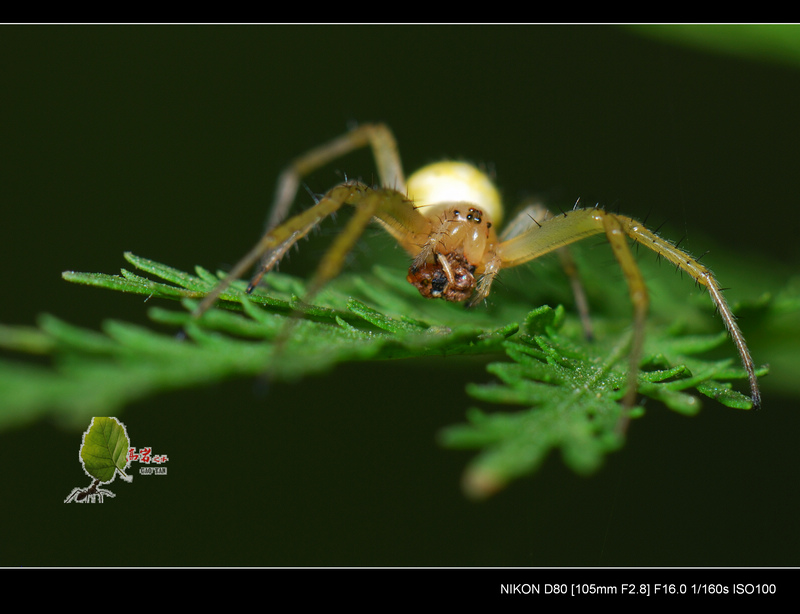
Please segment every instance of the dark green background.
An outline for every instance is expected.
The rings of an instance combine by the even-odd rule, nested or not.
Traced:
[[[560,202],[604,203],[636,217],[668,222],[663,233],[676,239],[688,231],[688,249],[702,254],[704,237],[779,275],[799,259],[797,199],[798,145],[797,102],[800,73],[792,66],[726,57],[644,38],[629,30],[604,27],[3,27],[0,31],[0,194],[3,297],[0,322],[31,325],[42,311],[94,329],[107,317],[145,323],[147,307],[142,298],[68,284],[60,279],[61,270],[117,272],[126,250],[182,268],[229,266],[250,246],[261,231],[277,174],[288,159],[362,121],[387,121],[396,132],[407,171],[447,155],[492,164],[509,202],[530,192],[545,193]],[[89,485],[78,461],[80,433],[42,422],[0,435],[2,522],[1,565],[401,565],[493,566],[798,565],[797,408],[764,383],[764,410],[756,414],[727,409],[708,401],[698,418],[684,418],[651,403],[646,418],[633,424],[628,445],[591,479],[574,476],[555,454],[535,477],[521,481],[488,502],[476,504],[461,497],[458,478],[470,454],[441,450],[434,441],[438,428],[461,421],[469,404],[463,384],[488,379],[481,363],[442,361],[341,366],[331,374],[260,393],[250,380],[161,396],[129,407],[120,415],[134,444],[169,456],[168,475],[110,484],[117,497],[97,506],[63,505],[72,487]],[[367,153],[346,159],[308,180],[320,193],[341,178],[335,171],[372,179],[373,166]],[[722,269],[706,258],[736,299],[736,268]],[[303,268],[303,256],[318,257],[311,244],[283,270]],[[770,361],[755,345],[757,363]]]

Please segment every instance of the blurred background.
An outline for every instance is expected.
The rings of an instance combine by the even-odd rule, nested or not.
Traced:
[[[778,289],[799,263],[797,202],[799,68],[781,51],[784,29],[741,54],[679,43],[679,30],[591,26],[7,26],[0,28],[0,200],[4,290],[0,323],[32,325],[42,311],[95,330],[106,317],[146,324],[148,306],[141,298],[67,283],[60,278],[63,270],[117,273],[126,250],[182,269],[230,267],[262,231],[277,174],[289,159],[363,121],[384,121],[393,127],[407,172],[446,156],[488,164],[509,203],[540,193],[564,205],[600,203],[651,223],[698,255],[717,245],[739,260],[706,258],[735,302]],[[135,476],[132,485],[116,480],[108,487],[118,496],[99,506],[63,505],[72,488],[90,484],[77,461],[81,433],[44,421],[0,434],[3,540],[0,565],[715,566],[798,565],[797,405],[784,388],[764,379],[764,411],[734,411],[707,400],[700,415],[688,419],[651,403],[645,417],[632,425],[628,443],[591,479],[575,476],[554,455],[538,473],[481,504],[464,499],[458,481],[470,454],[439,449],[434,438],[439,428],[462,421],[470,404],[463,384],[488,380],[483,364],[429,361],[421,374],[399,364],[347,365],[298,385],[274,385],[265,398],[249,380],[162,395],[128,407],[121,415],[133,444],[169,456],[167,476]],[[310,190],[323,192],[343,176],[374,178],[369,152],[360,152],[308,178]],[[738,263],[744,264],[758,287],[737,290]],[[757,343],[752,348],[757,363],[776,362]],[[285,271],[303,270],[303,251]],[[114,531],[113,547],[101,538]]]

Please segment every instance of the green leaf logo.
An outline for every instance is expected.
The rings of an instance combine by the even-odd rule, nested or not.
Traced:
[[[80,452],[80,457],[86,473],[103,483],[111,482],[118,470],[124,479],[130,481],[131,477],[127,476],[124,471],[128,464],[127,454],[129,449],[129,439],[124,425],[114,418],[108,417],[94,417],[88,429],[83,435],[83,440]]]

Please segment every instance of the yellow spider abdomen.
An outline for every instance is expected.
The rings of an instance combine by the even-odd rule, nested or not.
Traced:
[[[503,215],[500,194],[488,175],[470,163],[450,161],[443,161],[425,166],[410,176],[407,182],[408,194],[422,214],[429,217],[440,214],[444,207],[450,207],[454,203],[469,203],[475,205],[483,211],[494,224],[501,224]]]

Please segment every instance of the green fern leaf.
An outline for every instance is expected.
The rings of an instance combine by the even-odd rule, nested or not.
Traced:
[[[150,307],[151,320],[184,331],[189,340],[119,321],[106,321],[100,333],[75,327],[52,316],[42,316],[38,328],[0,327],[0,346],[17,351],[54,355],[54,367],[0,363],[0,393],[3,397],[0,429],[51,414],[76,427],[95,415],[117,415],[126,404],[159,392],[201,385],[234,377],[268,376],[280,380],[307,378],[345,362],[456,355],[493,355],[501,359],[487,365],[493,383],[467,385],[467,392],[485,408],[468,410],[467,423],[444,428],[439,439],[444,446],[479,451],[465,472],[464,489],[471,496],[484,498],[518,478],[534,472],[551,451],[559,451],[566,464],[580,474],[591,474],[601,466],[606,455],[623,445],[621,397],[626,383],[628,324],[624,311],[612,318],[604,313],[592,313],[598,341],[585,341],[578,320],[562,307],[528,309],[540,299],[529,285],[507,280],[491,308],[467,310],[439,301],[423,301],[395,270],[375,267],[370,275],[343,276],[319,294],[314,304],[304,306],[289,338],[279,350],[275,343],[305,290],[304,281],[281,273],[268,275],[267,287],[246,295],[244,282],[235,282],[220,298],[219,305],[194,321],[190,313],[220,277],[198,267],[195,275],[127,253],[124,258],[146,276],[123,269],[120,275],[64,272],[67,281],[183,303],[181,310]],[[702,357],[726,342],[726,334],[687,335],[674,323],[649,326],[638,392],[684,414],[695,414],[701,406],[699,394],[731,407],[750,408],[749,398],[733,390],[730,380],[745,377],[729,350],[720,361]],[[794,313],[800,304],[768,298],[756,310],[782,309]],[[559,281],[548,282],[549,268],[540,267],[537,288],[560,288]],[[638,407],[626,418],[638,418],[644,411]]]

